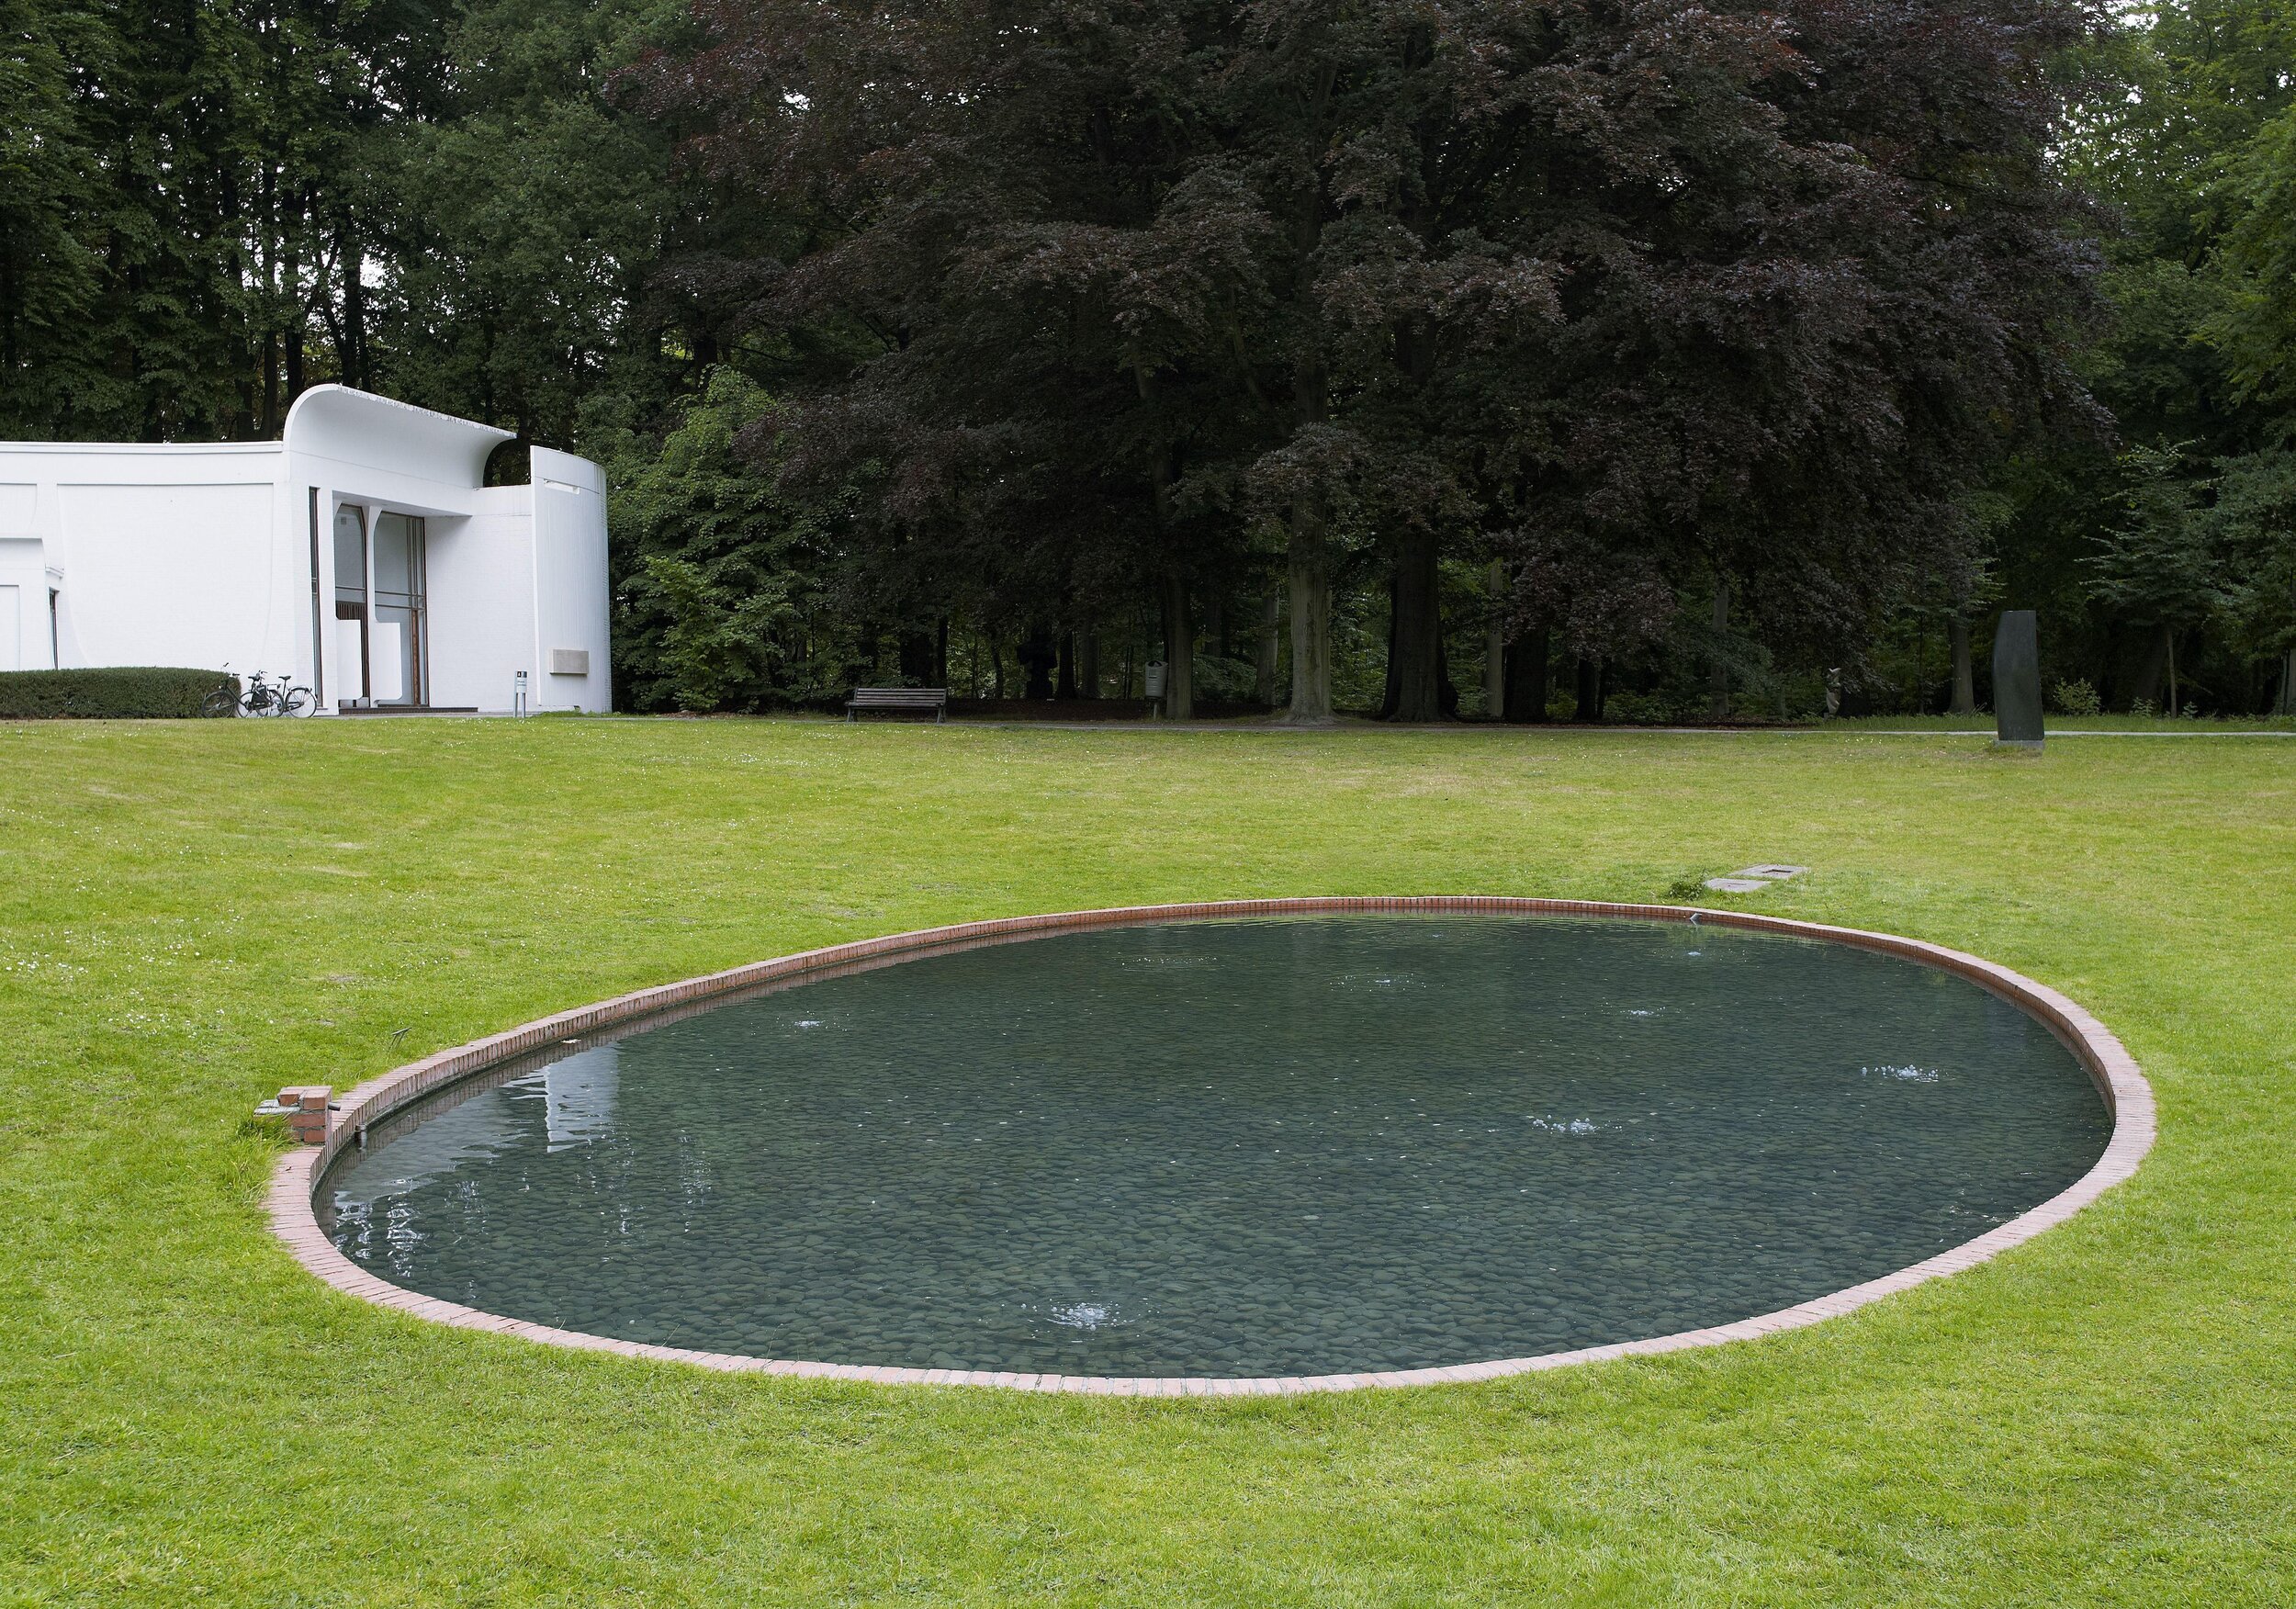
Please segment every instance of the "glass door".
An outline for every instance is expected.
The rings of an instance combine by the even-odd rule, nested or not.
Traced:
[[[385,511],[375,517],[373,535],[373,591],[368,669],[371,695],[377,703],[409,706],[426,703],[425,523],[420,518]]]

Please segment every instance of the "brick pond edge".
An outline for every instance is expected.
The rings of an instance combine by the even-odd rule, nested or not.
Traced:
[[[1165,905],[1002,918],[907,932],[805,951],[626,995],[542,1018],[408,1063],[351,1089],[336,1102],[322,1142],[292,1146],[279,1160],[265,1204],[273,1229],[305,1268],[343,1293],[442,1323],[561,1346],[738,1372],[895,1384],[955,1385],[1128,1396],[1187,1397],[1275,1395],[1477,1381],[1607,1359],[1664,1354],[1759,1337],[1816,1323],[1924,1283],[1970,1268],[2057,1225],[2136,1171],[2157,1134],[2154,1093],[2132,1055],[2094,1017],[2061,993],[1977,956],[1916,940],[1752,913],[1661,906],[1501,896],[1289,897]],[[1052,931],[1223,917],[1422,912],[1612,917],[1710,925],[1824,940],[1900,957],[1963,976],[2023,1009],[2054,1031],[2085,1066],[2114,1119],[2110,1142],[2093,1166],[2065,1190],[1974,1239],[1907,1267],[1807,1301],[1722,1325],[1536,1356],[1410,1370],[1258,1378],[1107,1377],[867,1366],[765,1358],[622,1340],[523,1321],[423,1295],[377,1277],[343,1254],[318,1223],[314,1195],[337,1155],[376,1124],[434,1091],[530,1052],[770,986],[873,969],[925,952],[1012,941]]]

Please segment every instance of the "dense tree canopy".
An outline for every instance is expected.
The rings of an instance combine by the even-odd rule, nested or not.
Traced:
[[[2109,321],[2082,363],[2086,381],[2117,422],[2116,440],[2017,463],[2000,482],[2016,511],[2002,541],[2011,587],[2040,609],[2065,671],[2093,681],[2115,704],[2296,709],[2296,392],[2288,386],[2296,284],[2296,17],[2281,0],[2176,0],[2133,12],[2099,49],[2093,92],[2074,106],[2064,157],[2068,174],[2106,203]],[[2129,568],[2133,543],[2161,561]],[[2181,658],[2183,684],[2170,693],[2170,667]]]
[[[2106,694],[2218,710],[2287,701],[2296,656],[2296,24],[2280,0],[2183,0],[2106,17],[2077,0],[1805,0],[1691,8],[1632,0],[999,0],[843,7],[797,0],[0,0],[0,433],[159,440],[271,435],[301,387],[336,377],[598,455],[613,472],[622,690],[636,707],[760,708],[827,697],[853,679],[902,677],[996,696],[1136,696],[1148,659],[1166,664],[1168,709],[1261,701],[1311,721],[1345,707],[1404,717],[1790,713],[1816,708],[1829,677],[1858,707],[1936,707],[1980,690],[1988,608],[2040,606],[2049,675]]]
[[[647,333],[637,295],[662,249],[674,200],[667,185],[670,134],[616,112],[602,94],[606,77],[658,19],[636,0],[570,5],[559,0],[11,0],[0,183],[0,354],[8,366],[0,425],[9,434],[157,440],[275,436],[292,397],[308,384],[336,378],[565,440],[576,433],[582,404]],[[627,382],[656,402],[667,388],[652,377]]]
[[[1687,594],[1734,586],[1769,633],[1840,655],[1927,579],[1974,568],[1972,529],[1959,501],[2026,429],[2078,410],[2064,354],[2091,278],[2067,196],[2043,159],[2058,105],[2043,66],[2086,26],[2070,6],[1970,6],[1923,17],[1855,3],[1699,13],[1656,6],[1449,4],[884,6],[854,13],[793,0],[726,0],[703,7],[704,48],[655,63],[647,104],[706,124],[692,146],[714,186],[832,222],[812,253],[758,270],[750,328],[851,320],[880,345],[796,417],[801,459],[849,470],[873,462],[875,537],[929,572],[951,564],[1072,629],[1090,622],[1097,586],[1158,591],[1176,704],[1187,705],[1194,590],[1242,584],[1269,541],[1289,550],[1295,715],[1328,714],[1328,647],[1317,639],[1336,529],[1388,581],[1387,712],[1415,720],[1446,714],[1442,559],[1500,559],[1508,622],[1600,662],[1664,638]]]

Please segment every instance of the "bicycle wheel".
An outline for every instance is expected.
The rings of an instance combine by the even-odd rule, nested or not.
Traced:
[[[218,717],[237,715],[240,705],[239,695],[228,686],[222,686],[209,692],[200,704],[200,714],[204,717]]]
[[[307,717],[313,713],[315,703],[309,688],[298,686],[287,689],[281,696],[279,714],[288,717]]]

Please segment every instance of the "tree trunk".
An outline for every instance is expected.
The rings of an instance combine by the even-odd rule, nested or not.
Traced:
[[[1164,636],[1165,654],[1165,713],[1167,719],[1191,720],[1195,714],[1192,671],[1194,628],[1186,578],[1173,573],[1165,578],[1163,591]]]
[[[2296,715],[2296,647],[2290,647],[2284,655],[2279,692],[2274,713],[2282,716]]]
[[[1591,724],[1600,721],[1602,705],[1601,666],[1596,659],[1582,655],[1578,658],[1576,665],[1576,704],[1573,720],[1581,724]]]
[[[342,319],[345,349],[339,358],[343,383],[360,388],[372,388],[366,356],[366,302],[363,281],[363,251],[346,216],[338,221],[336,259],[342,281]]]
[[[1293,505],[1289,556],[1289,575],[1292,682],[1289,705],[1285,718],[1293,724],[1324,725],[1333,721],[1329,560],[1322,507],[1310,498]]]
[[[1950,713],[1956,715],[1971,715],[1976,712],[1970,623],[1966,617],[1955,614],[1949,622],[1949,630],[1953,664],[1953,691]]]
[[[2176,653],[2176,646],[2173,626],[2163,625],[2163,636],[2168,693],[2165,714],[2175,717],[2181,709]]]
[[[1327,508],[1319,490],[1310,490],[1295,501],[1290,510],[1288,574],[1293,685],[1286,722],[1319,726],[1332,723],[1331,585]],[[1326,412],[1324,375],[1311,348],[1294,367],[1293,416],[1298,425],[1321,423]],[[1320,178],[1305,186],[1294,222],[1296,261],[1305,265],[1321,233],[1322,197]]]
[[[1277,685],[1282,617],[1282,598],[1280,592],[1271,590],[1263,600],[1261,631],[1256,646],[1255,688],[1255,701],[1265,708],[1274,708],[1277,703]]]
[[[1399,611],[1397,607],[1397,583],[1391,568],[1388,583],[1389,594],[1389,618],[1385,647],[1383,686],[1375,717],[1383,721],[1392,719],[1399,703],[1401,673],[1396,650]]]
[[[1076,697],[1087,700],[1097,700],[1100,695],[1100,673],[1097,636],[1095,630],[1088,628],[1076,635],[1075,662]]]
[[[1504,613],[1500,602],[1505,584],[1504,562],[1493,559],[1487,569],[1487,582],[1491,600],[1486,635],[1486,657],[1483,680],[1486,717],[1495,722],[1506,718],[1506,676],[1507,645]]]
[[[1386,718],[1403,723],[1428,723],[1445,720],[1438,557],[1435,539],[1432,533],[1413,533],[1400,543],[1392,570],[1390,647]]]
[[[258,345],[258,356],[261,366],[262,418],[260,434],[263,439],[272,439],[284,433],[279,414],[280,365],[279,343],[276,332],[266,332]]]
[[[1727,722],[1731,714],[1728,666],[1724,652],[1723,640],[1729,625],[1729,593],[1727,580],[1717,579],[1711,609],[1710,624],[1715,639],[1709,681],[1709,719],[1715,722]]]
[[[2165,662],[2165,635],[2155,635],[2151,639],[2131,688],[2130,702],[2132,711],[2137,703],[2158,703]]]
[[[1060,635],[1057,649],[1057,668],[1053,696],[1058,700],[1072,701],[1077,697],[1076,635],[1069,632]]]
[[[1054,695],[1053,667],[1058,657],[1058,649],[1051,635],[1040,629],[1033,629],[1021,640],[1017,655],[1025,673],[1023,697],[1032,701],[1049,701]]]
[[[1548,718],[1550,640],[1548,629],[1543,625],[1517,638],[1506,652],[1504,718],[1513,723],[1545,723]]]
[[[1194,624],[1187,580],[1176,567],[1165,574],[1159,591],[1165,660],[1163,711],[1165,719],[1191,719],[1194,714],[1193,673]],[[1174,513],[1171,489],[1179,474],[1176,445],[1166,434],[1154,442],[1150,467],[1153,502],[1157,528],[1168,545],[1173,539]],[[1155,372],[1135,354],[1133,365],[1140,397],[1154,419],[1160,414],[1160,388]]]
[[[931,634],[904,629],[898,637],[898,663],[900,679],[904,685],[932,685],[936,668],[936,637]]]
[[[304,208],[299,202],[293,208],[292,240],[283,252],[282,298],[294,298],[295,310],[282,331],[285,401],[290,407],[304,388],[304,333],[307,321],[301,269],[300,243]]]

